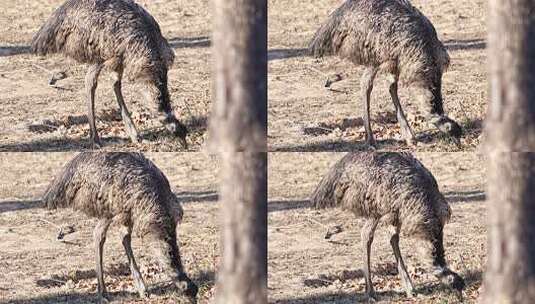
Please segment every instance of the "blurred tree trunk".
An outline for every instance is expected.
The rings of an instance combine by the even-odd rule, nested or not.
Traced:
[[[516,151],[535,152],[535,1],[529,0],[503,1],[497,0],[490,0],[489,35],[490,89],[491,99],[487,116],[487,124],[486,133],[489,144],[495,151]]]
[[[267,0],[215,0],[215,10],[213,42],[213,57],[215,61],[215,98],[210,118],[210,139],[211,148],[216,150],[239,151],[266,151],[267,122]]]
[[[222,237],[223,252],[218,279],[218,283],[216,299],[218,303],[235,304],[242,304],[267,303],[267,179],[266,175],[267,167],[267,158],[265,153],[237,152],[239,153],[223,153],[222,162],[222,176],[220,192],[221,215],[223,224]]]
[[[209,143],[211,150],[221,152],[221,166],[220,207],[223,226],[222,231],[222,257],[218,276],[216,302],[230,304],[267,303],[267,150],[266,146],[267,130],[267,2],[250,0],[215,0],[215,10],[213,42],[213,57],[215,61],[215,98],[210,119],[210,138]]]
[[[487,189],[489,210],[488,259],[485,277],[483,303],[535,303],[535,154],[526,152],[535,151],[535,0],[506,1],[490,0],[489,49],[491,97],[486,125],[488,160],[488,184]]]
[[[489,155],[488,190],[489,222],[488,243],[488,258],[484,285],[484,303],[515,303],[522,304],[535,303],[535,153],[515,152],[496,152]]]

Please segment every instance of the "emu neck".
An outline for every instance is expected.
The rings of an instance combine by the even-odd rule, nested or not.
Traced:
[[[446,272],[449,272],[445,259],[445,253],[443,245],[443,235],[442,230],[433,238],[432,243],[432,249],[431,253],[432,259],[432,265],[434,269],[437,276],[441,276],[446,274]]]
[[[164,240],[159,241],[159,246],[157,246],[158,254],[160,261],[162,267],[167,276],[171,279],[177,279],[181,278],[184,273],[184,271],[180,256],[179,250],[177,245],[176,236],[174,237],[171,236]]]

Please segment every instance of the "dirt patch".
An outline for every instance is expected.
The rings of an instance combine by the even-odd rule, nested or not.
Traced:
[[[268,121],[269,143],[271,151],[346,151],[366,148],[364,127],[360,124],[348,128],[338,127],[344,119],[360,119],[363,114],[363,106],[360,94],[360,77],[363,69],[335,57],[316,59],[306,56],[305,49],[309,40],[329,14],[341,4],[341,0],[313,1],[278,0],[269,2],[269,68],[268,77],[269,99],[269,117]],[[400,98],[410,124],[421,143],[415,149],[419,151],[475,151],[480,142],[480,137],[487,104],[487,72],[485,46],[486,30],[486,1],[480,0],[465,2],[450,0],[431,1],[415,0],[411,2],[426,15],[436,27],[439,37],[447,47],[451,58],[451,66],[444,75],[443,82],[444,107],[448,115],[460,123],[465,132],[461,148],[440,133],[425,121],[411,92],[400,86]],[[409,150],[401,137],[399,126],[396,121],[383,121],[380,117],[386,113],[395,118],[394,106],[391,102],[385,75],[379,75],[374,85],[371,104],[372,128],[380,149],[393,150]],[[325,131],[321,125],[333,126]],[[312,132],[308,132],[310,128],[318,128]]]
[[[12,2],[1,2],[0,9],[4,12],[0,22],[0,78],[2,113],[0,120],[0,151],[64,151],[90,149],[86,109],[84,82],[86,66],[60,56],[40,57],[29,54],[28,46],[33,35],[63,0],[32,1],[25,0]],[[158,20],[164,36],[168,39],[176,54],[175,63],[169,72],[169,88],[173,108],[178,117],[190,130],[188,141],[190,150],[200,150],[204,143],[211,101],[210,34],[211,30],[209,1],[143,1],[138,1]],[[110,120],[106,113],[116,112],[118,108],[109,74],[106,70],[100,77],[96,97],[97,127],[104,143],[104,150],[178,151],[182,149],[176,139],[165,131],[156,118],[156,105],[147,104],[134,83],[125,82],[122,87],[126,103],[144,140],[139,144],[131,143],[119,115]],[[53,72],[64,71],[66,78],[49,85]],[[80,118],[80,122],[73,125],[56,124],[72,117]]]
[[[3,173],[0,177],[0,263],[0,303],[96,303],[96,281],[92,232],[97,220],[67,209],[53,211],[42,208],[39,199],[50,181],[63,165],[73,157],[73,153],[0,153],[0,169]],[[185,213],[184,219],[178,231],[181,254],[187,272],[199,286],[199,303],[209,303],[214,297],[215,274],[219,263],[219,227],[217,202],[217,173],[219,169],[217,160],[198,153],[147,153],[148,157],[166,174],[175,193],[182,202]],[[147,301],[141,301],[137,296],[117,228],[112,226],[109,230],[104,252],[105,280],[112,299],[122,303],[169,303],[180,299],[161,275],[161,270],[150,249],[135,234],[132,241],[133,250],[151,295]],[[61,240],[57,239],[60,226],[66,235]],[[73,226],[74,232],[68,233],[68,226]]]
[[[364,293],[365,285],[362,273],[362,254],[360,236],[362,221],[349,214],[336,209],[314,210],[308,208],[308,197],[329,167],[342,157],[344,153],[271,153],[269,161],[269,209],[268,228],[269,237],[268,282],[270,303],[353,303],[366,300]],[[452,268],[465,278],[467,285],[465,296],[467,303],[475,303],[478,296],[486,254],[486,216],[484,188],[485,178],[482,159],[474,153],[419,153],[415,154],[435,176],[440,188],[453,210],[452,220],[445,226],[445,238],[446,258]],[[421,245],[418,241],[405,236],[401,236],[400,247],[418,295],[413,299],[407,299],[398,276],[394,256],[390,247],[388,230],[380,225],[375,235],[372,252],[372,279],[381,303],[456,303],[456,298],[449,290],[438,283],[414,249]],[[341,227],[329,238],[325,237],[336,225]]]

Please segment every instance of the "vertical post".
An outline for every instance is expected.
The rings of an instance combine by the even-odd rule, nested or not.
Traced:
[[[535,2],[528,0],[516,0],[512,1],[490,0],[489,29],[488,39],[489,43],[490,89],[491,98],[487,114],[486,133],[489,145],[494,151],[514,151],[535,152]]]
[[[221,157],[221,175],[220,200],[222,223],[222,258],[218,278],[216,299],[217,303],[245,304],[250,303],[267,303],[267,122],[267,0],[214,0],[214,9],[213,57],[215,61],[215,98],[210,121],[209,145],[212,151],[218,151]]]
[[[222,184],[220,190],[223,228],[222,233],[222,246],[223,250],[219,274],[216,299],[218,303],[228,304],[232,303],[241,304],[267,303],[267,180],[266,176],[267,164],[266,153],[237,152],[239,153],[223,153],[222,164]]]
[[[210,146],[213,150],[224,151],[251,151],[266,152],[267,127],[267,0],[215,0],[215,9],[213,42],[213,57],[215,61],[215,99],[211,114],[210,133],[211,138]]]
[[[491,97],[485,130],[487,139],[486,146],[488,153],[488,181],[487,188],[489,212],[488,259],[484,283],[483,303],[534,303],[535,293],[535,153],[525,153],[535,151],[535,2],[530,0],[501,1],[497,0],[490,0],[489,31],[489,52]]]

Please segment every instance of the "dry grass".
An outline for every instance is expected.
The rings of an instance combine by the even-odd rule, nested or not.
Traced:
[[[332,56],[317,60],[304,55],[303,50],[314,33],[330,12],[340,5],[340,0],[319,1],[274,0],[269,2],[269,126],[269,148],[274,151],[345,151],[364,148],[364,127],[357,121],[364,111],[360,97],[360,76],[363,69]],[[434,128],[423,122],[423,114],[418,111],[417,105],[406,88],[400,87],[400,98],[412,127],[422,142],[415,150],[420,151],[475,151],[479,145],[482,125],[487,102],[487,74],[485,46],[486,32],[486,1],[481,0],[469,1],[445,0],[433,1],[413,0],[414,4],[433,22],[441,39],[449,49],[452,65],[443,80],[443,93],[446,112],[463,126],[465,132],[460,149],[448,139],[440,136]],[[408,150],[407,146],[401,140],[399,126],[390,118],[395,118],[394,110],[388,91],[386,77],[378,75],[372,95],[372,128],[382,150]],[[333,84],[330,91],[324,87],[327,78],[339,73],[343,80]]]
[[[269,238],[268,281],[270,302],[282,304],[315,303],[353,303],[365,300],[364,291],[365,285],[362,276],[362,253],[360,239],[360,226],[362,222],[350,214],[333,209],[315,211],[308,208],[308,197],[329,167],[342,157],[343,153],[271,153],[269,161],[269,219],[268,224]],[[452,268],[458,271],[467,281],[466,302],[475,303],[478,296],[485,256],[486,239],[484,193],[485,174],[482,169],[482,160],[474,153],[420,153],[416,155],[435,176],[442,191],[453,209],[453,217],[445,229],[446,258]],[[381,303],[455,303],[455,297],[442,287],[426,269],[413,248],[418,248],[419,243],[402,235],[400,247],[418,294],[415,299],[407,299],[401,287],[386,229],[379,227],[376,233],[372,251],[372,263],[373,281]],[[333,236],[329,241],[324,238],[327,228],[340,224],[342,232]]]
[[[67,209],[51,211],[39,207],[37,201],[54,175],[72,157],[72,153],[0,153],[0,169],[3,173],[0,177],[0,239],[2,243],[0,254],[0,303],[95,303],[96,279],[94,269],[94,251],[92,232],[97,220]],[[213,299],[215,274],[219,260],[218,232],[216,178],[219,167],[217,161],[199,153],[151,153],[147,154],[167,176],[174,192],[182,199],[185,212],[184,220],[179,229],[179,240],[181,253],[187,272],[200,287],[199,303],[208,303]],[[133,249],[145,279],[152,294],[150,300],[142,301],[137,297],[117,229],[112,226],[108,234],[104,255],[106,284],[113,300],[123,303],[169,303],[177,299],[171,288],[167,288],[159,274],[159,269],[152,257],[150,248],[145,248],[141,240],[134,235]],[[74,225],[76,232],[66,236],[64,243],[56,240],[58,229],[47,222],[57,225]]]
[[[33,35],[55,9],[64,1],[60,0],[32,1],[1,1],[0,8],[3,12],[0,22],[0,86],[2,90],[0,97],[3,112],[0,118],[0,151],[73,151],[89,148],[89,128],[85,121],[86,107],[84,85],[86,66],[60,56],[40,57],[25,53]],[[173,106],[178,118],[188,125],[191,133],[188,139],[191,150],[200,150],[205,140],[206,124],[211,102],[210,25],[209,1],[144,1],[139,1],[158,21],[165,37],[169,40],[176,53],[175,64],[169,72],[169,88]],[[156,106],[146,102],[132,83],[125,83],[123,87],[126,103],[145,141],[140,144],[131,144],[118,113],[109,73],[105,72],[101,75],[96,97],[97,127],[107,150],[177,151],[181,149],[177,141],[165,131],[156,118]],[[54,88],[48,85],[49,74],[39,67],[51,70],[65,70],[69,78],[59,81]]]

